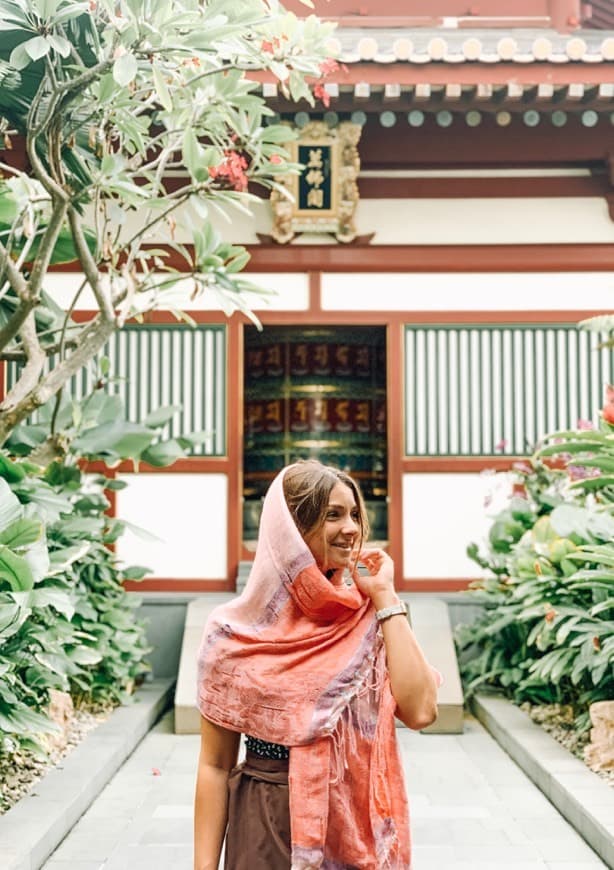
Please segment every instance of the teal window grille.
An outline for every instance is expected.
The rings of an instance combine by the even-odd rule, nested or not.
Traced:
[[[129,325],[113,335],[99,355],[110,359],[110,376],[120,379],[109,384],[108,391],[120,395],[124,401],[127,419],[141,422],[149,412],[166,405],[181,405],[181,410],[164,430],[165,437],[174,437],[182,433],[201,431],[208,433],[206,440],[192,450],[192,455],[217,456],[226,455],[226,329],[224,325],[200,325],[194,328],[180,324]],[[92,363],[72,378],[67,392],[75,398],[81,398],[92,390],[98,375],[98,363]],[[19,374],[19,364],[9,363],[7,367],[7,389],[11,388]],[[49,368],[55,363],[51,358]]]
[[[575,324],[537,325],[481,325],[407,325],[405,332],[405,450],[406,456],[473,456],[530,453],[538,440],[549,432],[576,427],[579,419],[596,421],[604,400],[604,386],[614,380],[613,352],[596,346],[606,337],[580,330]]]

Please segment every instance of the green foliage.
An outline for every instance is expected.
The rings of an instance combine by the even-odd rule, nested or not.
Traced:
[[[477,595],[485,608],[474,624],[459,627],[456,638],[467,696],[488,689],[503,691],[518,703],[571,703],[578,714],[581,729],[589,726],[587,711],[592,702],[614,697],[614,521],[611,504],[578,486],[575,452],[571,471],[566,467],[571,455],[563,433],[557,433],[556,451],[546,443],[529,462],[518,463],[512,475],[516,495],[493,522],[485,554],[473,543],[467,553],[489,573],[469,594]],[[600,455],[604,443],[596,432],[566,433],[570,442],[591,443],[591,456]],[[553,453],[566,454],[563,462],[551,462]]]
[[[122,522],[104,515],[109,503],[105,495],[106,477],[86,478],[76,464],[53,463],[41,476],[27,461],[13,461],[3,453],[0,457],[0,755],[26,750],[45,751],[41,735],[55,729],[46,714],[51,689],[69,691],[76,700],[117,704],[126,701],[147,670],[144,629],[133,613],[139,602],[124,592],[122,580],[142,577],[146,569],[121,567],[109,546],[123,531]]]
[[[7,149],[0,164],[4,178],[0,183],[0,351],[27,362],[28,377],[17,382],[0,407],[0,443],[4,443],[11,429],[62,388],[63,384],[96,355],[113,331],[154,308],[165,308],[190,321],[183,311],[189,300],[205,292],[229,314],[239,309],[257,322],[250,309],[270,293],[240,275],[250,256],[243,247],[227,243],[213,227],[212,214],[237,208],[247,212],[255,197],[247,186],[277,187],[279,178],[299,168],[289,162],[284,146],[295,135],[288,125],[276,123],[250,74],[258,70],[270,70],[285,97],[314,101],[309,81],[320,82],[327,69],[327,42],[335,26],[310,16],[301,20],[273,0],[111,0],[0,0],[0,143],[17,132],[24,140],[30,169],[23,171]],[[85,324],[56,311],[44,291],[49,264],[77,258],[86,277],[72,304],[89,284],[99,316]],[[150,461],[165,461],[177,444],[151,451]],[[56,356],[53,372],[44,371],[39,349]],[[35,337],[29,315],[33,310],[36,321]],[[136,440],[146,433],[133,431]]]

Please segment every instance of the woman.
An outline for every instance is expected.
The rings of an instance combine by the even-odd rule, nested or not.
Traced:
[[[288,466],[274,480],[264,500],[256,557],[244,593],[214,611],[207,623],[199,656],[199,703],[202,731],[195,804],[195,870],[216,870],[227,826],[226,869],[236,870],[303,870],[323,867],[368,870],[406,870],[411,866],[408,813],[393,716],[415,730],[428,726],[436,717],[437,672],[427,663],[405,617],[406,609],[394,591],[393,562],[381,549],[362,549],[368,530],[364,502],[354,481],[342,472],[311,460]],[[240,733],[248,734],[246,762],[236,769]],[[368,571],[366,577],[356,572],[358,558]]]

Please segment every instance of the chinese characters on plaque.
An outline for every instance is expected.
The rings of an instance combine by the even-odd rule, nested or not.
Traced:
[[[303,165],[300,175],[280,179],[290,196],[285,195],[276,189],[271,192],[271,204],[274,216],[272,236],[278,243],[286,243],[292,240],[297,233],[329,233],[334,235],[338,241],[349,242],[355,238],[354,214],[358,201],[357,179],[360,166],[360,161],[357,147],[361,132],[361,126],[344,121],[332,129],[324,122],[314,121],[302,128],[297,139],[288,145],[293,161]]]

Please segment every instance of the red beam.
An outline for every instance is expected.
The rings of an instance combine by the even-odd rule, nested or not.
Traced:
[[[296,245],[264,244],[247,246],[252,256],[248,268],[248,272],[302,272],[318,269],[324,272],[414,272],[418,273],[465,272],[513,272],[614,271],[614,244],[597,244],[473,245]]]

